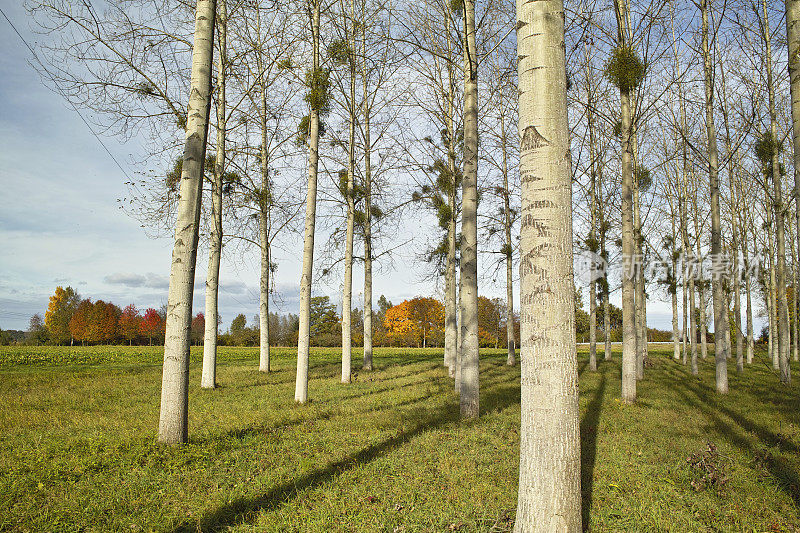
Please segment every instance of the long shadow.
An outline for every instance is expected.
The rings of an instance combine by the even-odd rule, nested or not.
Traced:
[[[459,417],[458,404],[451,403],[433,412],[413,429],[365,448],[329,465],[277,486],[262,495],[248,498],[240,498],[202,517],[199,522],[186,522],[173,529],[177,533],[188,533],[200,530],[214,532],[252,520],[259,511],[264,510],[269,511],[277,508],[290,500],[303,490],[317,486],[333,479],[345,471],[368,463],[391,452],[428,430],[435,429],[457,421]],[[510,405],[514,400],[506,394],[504,403],[499,392],[495,391],[488,395],[496,408],[503,409],[503,403]]]
[[[601,373],[601,381],[587,406],[586,411],[580,423],[581,449],[582,493],[582,521],[584,531],[588,530],[589,525],[593,488],[593,475],[596,461],[597,433],[598,425],[606,387],[606,375]]]
[[[285,429],[309,422],[325,421],[340,415],[352,416],[352,412],[342,413],[339,405],[344,401],[357,400],[388,392],[393,392],[427,383],[437,386],[436,395],[449,392],[450,380],[434,376],[424,379],[418,379],[394,387],[390,382],[399,379],[411,377],[421,372],[409,372],[388,379],[376,388],[361,390],[357,393],[318,401],[315,405],[320,407],[331,403],[332,407],[318,411],[308,418],[298,414],[267,423],[253,424],[246,427],[234,429],[218,435],[212,435],[192,439],[193,443],[200,444],[227,439],[241,440],[254,435],[261,435],[277,429]],[[491,368],[481,372],[482,391],[481,396],[482,413],[498,410],[498,406],[507,401],[507,395],[516,393],[516,403],[519,404],[519,383],[517,379],[514,384],[504,387],[501,392],[494,390],[496,386],[508,383],[508,377],[499,372],[493,373]],[[389,410],[432,398],[429,394],[416,398],[411,398],[395,403],[382,404],[378,407],[367,405],[357,412],[364,413]]]
[[[686,404],[696,408],[712,422],[717,432],[743,451],[755,456],[755,451],[753,446],[749,441],[747,437],[743,436],[730,425],[724,422],[711,407],[691,398],[685,390],[676,390]],[[763,463],[765,467],[777,482],[779,487],[791,499],[796,507],[800,508],[800,477],[787,462],[780,457],[771,457]],[[697,392],[684,385],[685,388],[696,394]]]
[[[259,496],[240,498],[205,515],[197,522],[185,522],[172,530],[177,533],[188,533],[200,530],[215,532],[252,520],[260,510],[274,510],[290,500],[303,490],[317,486],[333,479],[343,472],[378,459],[405,444],[426,431],[459,421],[459,407],[457,402],[451,402],[430,413],[412,429],[365,448],[340,460],[279,485]],[[519,403],[519,383],[503,385],[499,381],[491,380],[492,384],[487,387],[482,395],[482,404],[487,411],[500,411],[509,406]],[[401,401],[393,405],[387,405],[385,409],[394,409],[430,399],[430,395]],[[236,436],[257,431],[257,428],[247,428],[229,433]],[[447,387],[443,384],[440,389],[443,393],[447,392]]]
[[[583,373],[588,367],[589,363],[589,359],[587,359],[582,363],[581,363],[578,369],[578,376],[580,377]]]
[[[784,437],[755,422],[750,420],[739,413],[723,405],[715,398],[716,392],[707,385],[700,383],[688,383],[684,385],[690,389],[702,401],[730,418],[746,431],[754,434],[764,443],[770,446],[787,448],[795,453],[800,453],[800,445],[789,441]]]

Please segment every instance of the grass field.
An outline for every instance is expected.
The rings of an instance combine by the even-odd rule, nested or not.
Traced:
[[[155,442],[159,406],[161,349],[120,347],[64,348],[0,347],[0,531],[392,531],[509,531],[513,524],[517,485],[519,422],[519,368],[506,367],[500,351],[481,352],[481,419],[459,422],[457,399],[436,350],[378,349],[375,372],[356,372],[353,384],[340,385],[336,349],[313,350],[309,405],[294,405],[294,349],[276,349],[273,374],[258,374],[256,348],[222,348],[217,391],[199,390],[201,350],[193,351],[190,396],[190,445],[175,450]],[[586,369],[587,354],[579,353],[584,523],[592,531],[800,531],[800,371],[794,363],[795,385],[782,387],[762,356],[739,377],[731,366],[731,393],[723,399],[714,393],[712,360],[704,361],[697,379],[663,352],[654,353],[635,406],[623,406],[619,400],[619,353],[593,373]],[[686,459],[693,455],[704,469],[693,468]],[[717,453],[701,455],[711,442]]]

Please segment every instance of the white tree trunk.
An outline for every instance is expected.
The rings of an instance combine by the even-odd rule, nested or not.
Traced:
[[[589,188],[590,222],[589,240],[591,252],[597,252],[596,243],[597,207],[596,191],[597,185],[597,155],[595,135],[593,87],[590,72],[590,63],[588,49],[586,44],[586,71],[587,93],[587,116],[589,135],[590,181]],[[597,343],[596,328],[597,318],[596,314],[597,300],[597,283],[592,274],[589,286],[589,369],[593,371],[597,370]]]
[[[217,145],[212,192],[212,210],[211,214],[212,224],[210,239],[209,261],[206,282],[205,307],[205,322],[203,362],[200,387],[210,389],[216,388],[217,340],[219,327],[218,298],[219,278],[222,244],[222,190],[225,165],[226,121],[225,82],[227,63],[226,51],[227,23],[226,0],[219,0],[217,5],[219,57],[218,63],[217,86],[218,95],[217,108]]]
[[[271,263],[270,243],[271,209],[272,205],[271,188],[269,177],[269,160],[267,119],[268,115],[267,98],[267,83],[264,63],[262,54],[257,54],[256,58],[259,75],[260,99],[261,158],[260,156],[261,188],[258,200],[259,214],[258,212],[260,259],[259,324],[259,372],[271,372],[269,332],[269,306]],[[260,11],[256,9],[257,26],[260,34],[261,28]]]
[[[718,157],[716,133],[714,122],[714,72],[709,45],[708,0],[699,0],[702,17],[702,51],[704,68],[706,127],[707,138],[711,219],[711,249],[712,273],[723,272],[718,169]],[[721,277],[716,274],[712,276],[712,286],[715,338],[716,391],[722,394],[728,393],[727,359],[728,347],[724,346],[727,326],[727,313]]]
[[[630,404],[636,400],[637,345],[635,318],[635,285],[634,278],[636,245],[635,240],[633,210],[634,178],[633,174],[631,100],[629,91],[620,89],[621,117],[622,184],[621,188],[622,204],[621,212],[623,269],[622,280],[623,341],[622,352],[622,400]],[[624,22],[627,18],[627,0],[615,0],[615,8],[618,30],[618,46],[622,46],[626,43]]]
[[[372,199],[371,134],[370,130],[371,114],[371,107],[365,95],[363,109],[364,114],[363,121],[364,148],[365,212],[364,245],[364,320],[364,343],[362,369],[370,372],[373,368],[373,344],[372,335],[373,327],[372,320],[373,316],[372,309],[372,267],[373,263],[372,240]],[[369,94],[366,57],[364,57],[363,70],[363,89],[364,95]],[[366,44],[366,25],[362,25],[363,40]]]
[[[521,140],[520,171],[522,188],[520,264],[521,373],[520,478],[515,533],[581,532],[581,476],[577,366],[574,313],[572,206],[564,42],[564,14],[562,0],[544,0],[537,2],[517,1],[520,105],[519,126]]]
[[[507,145],[508,139],[506,130],[505,115],[503,114],[500,119],[502,159],[504,214],[504,227],[506,262],[506,326],[507,348],[507,365],[513,367],[516,363],[514,325],[513,273],[513,245],[511,233],[511,219],[510,196],[508,173],[508,160]]]
[[[202,196],[202,184],[211,97],[211,76],[213,57],[213,42],[216,8],[215,0],[197,0],[189,105],[187,112],[187,125],[174,245],[172,256],[167,311],[158,441],[173,445],[186,443],[188,439],[188,393],[189,357],[191,337],[192,303]]]
[[[779,371],[780,365],[779,337],[777,319],[778,314],[776,301],[777,283],[775,253],[775,240],[773,232],[768,231],[769,275],[768,284],[769,290],[767,307],[769,312],[769,337],[768,350],[772,361],[773,369]],[[769,193],[765,191],[767,223],[768,229],[773,227],[775,213],[770,204]]]
[[[349,108],[348,168],[347,172],[346,197],[347,208],[343,290],[342,295],[342,358],[341,383],[351,383],[352,335],[352,278],[354,235],[354,226],[355,208],[353,191],[354,187],[355,159],[355,126],[356,118],[355,85],[356,81],[355,58],[349,56],[349,100],[347,104]],[[355,51],[355,38],[352,38],[352,50]],[[356,24],[353,16],[352,24]],[[351,29],[355,33],[355,26]]]
[[[298,354],[296,378],[295,401],[299,403],[306,403],[308,399],[308,380],[310,337],[310,306],[312,285],[317,185],[320,111],[311,107],[310,112],[310,130],[308,138],[309,149],[308,164],[308,182],[304,237],[303,259],[300,286]],[[320,65],[319,55],[320,27],[320,6],[321,0],[313,0],[311,23],[313,46],[313,55],[312,67],[315,73]]]
[[[448,74],[447,109],[446,126],[448,138],[447,148],[448,154],[448,170],[450,174],[450,190],[448,196],[448,205],[450,209],[450,217],[448,221],[447,236],[448,242],[447,261],[445,277],[445,327],[444,350],[444,363],[448,368],[449,376],[455,378],[459,335],[458,331],[457,288],[457,267],[456,263],[457,219],[456,148],[456,139],[454,122],[455,102],[455,82],[451,58],[452,52],[452,45],[450,37],[450,16],[448,7],[445,16],[445,28],[447,36],[448,55],[447,70]]]
[[[269,332],[269,311],[270,277],[271,264],[269,236],[268,237],[269,226],[268,215],[262,207],[262,211],[259,215],[260,266],[259,317],[260,334],[259,341],[259,372],[271,372]]]
[[[632,181],[633,189],[632,197],[633,203],[633,225],[636,260],[637,266],[634,279],[635,291],[634,304],[635,308],[636,354],[636,376],[637,380],[644,378],[644,366],[647,355],[646,299],[644,273],[644,247],[641,218],[639,180],[638,172],[634,172]],[[632,126],[633,130],[632,139],[632,161],[634,169],[638,168],[638,143],[636,133],[636,128]]]
[[[796,252],[800,254],[800,67],[800,23],[800,0],[785,0],[786,27],[788,50],[788,68],[790,84],[794,173],[795,221],[796,237],[798,241]],[[795,263],[795,293],[794,304],[795,324],[795,361],[798,361],[798,333],[800,329],[798,312],[800,309],[797,291],[800,280],[798,280],[800,263],[800,258],[793,253],[793,263]]]
[[[752,363],[754,354],[754,330],[752,304],[751,289],[751,282],[749,272],[748,240],[746,233],[742,238],[743,256],[745,272],[749,273],[745,276],[746,316],[747,342],[746,361],[748,365]]]
[[[604,321],[604,358],[607,362],[612,359],[611,341],[611,331],[610,308],[609,294],[607,290],[603,293]]]
[[[676,361],[680,360],[681,354],[679,327],[678,308],[678,287],[677,282],[678,278],[677,263],[677,258],[674,250],[677,240],[675,214],[673,209],[670,216],[671,226],[671,247],[669,251],[671,255],[672,285],[670,288],[672,309],[673,345],[673,359]]]
[[[773,196],[775,215],[776,253],[777,251],[776,271],[777,283],[776,300],[778,315],[778,344],[780,379],[782,383],[789,384],[791,376],[790,367],[790,334],[789,317],[786,293],[787,282],[786,275],[785,224],[785,216],[779,155],[778,150],[773,150],[772,159]],[[770,131],[773,139],[777,140],[778,136],[775,103],[775,91],[772,72],[772,51],[766,0],[762,0],[764,16],[764,37],[766,45],[766,71],[770,119]]]
[[[708,321],[706,303],[707,299],[704,286],[700,285],[698,293],[700,303],[699,304],[700,336],[701,356],[703,360],[707,359],[708,351],[707,334],[708,330]]]
[[[478,71],[475,26],[475,0],[464,0],[465,33],[464,68],[465,75],[464,90],[464,162],[462,204],[461,278],[462,282],[462,338],[460,404],[462,417],[475,418],[479,417],[479,348],[478,325],[478,276],[477,221],[478,196],[477,185],[478,163]]]

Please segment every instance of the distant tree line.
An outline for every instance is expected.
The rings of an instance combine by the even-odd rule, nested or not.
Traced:
[[[31,317],[27,331],[0,330],[0,345],[21,344],[46,345],[91,345],[106,344],[159,345],[164,343],[166,306],[139,311],[134,304],[121,308],[112,303],[101,300],[82,299],[72,287],[57,287],[43,319],[39,313]],[[381,295],[375,315],[373,342],[375,346],[414,347],[444,347],[444,304],[437,299],[419,296],[396,305]],[[342,318],[328,296],[314,296],[311,301],[311,342],[313,346],[328,347],[341,346]],[[504,347],[506,340],[506,312],[504,299],[479,297],[478,323],[481,347]],[[258,346],[260,341],[259,317],[255,314],[250,325],[244,313],[234,318],[227,332],[219,334],[218,346]],[[297,346],[300,319],[295,313],[281,314],[269,312],[269,341],[272,346]],[[576,298],[575,324],[578,342],[588,342],[590,327],[590,314],[583,310],[579,292]],[[622,310],[609,302],[610,327],[609,336],[614,343],[622,340]],[[363,312],[354,308],[352,315],[352,341],[355,346],[363,347]],[[203,345],[205,315],[198,312],[193,318],[191,332],[192,344]],[[672,340],[672,331],[647,328],[650,342],[668,342]],[[513,332],[519,346],[519,316],[513,313]],[[599,304],[598,318],[604,315],[603,304]],[[713,333],[706,333],[709,342],[713,342]],[[603,332],[603,322],[599,319],[598,328]]]

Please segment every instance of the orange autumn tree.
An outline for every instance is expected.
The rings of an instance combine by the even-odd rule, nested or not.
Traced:
[[[161,334],[163,327],[163,320],[156,309],[148,308],[145,312],[140,324],[140,333],[144,336],[148,337],[150,346],[152,344],[152,337]]]
[[[130,304],[124,308],[119,318],[118,329],[120,335],[128,341],[130,346],[133,340],[139,335],[141,317],[138,310],[134,304]]]
[[[89,315],[93,308],[93,305],[90,299],[85,299],[80,302],[69,323],[69,327],[72,338],[84,344],[88,341],[87,333],[88,325]]]
[[[389,334],[391,340],[405,344],[415,344],[426,348],[432,337],[442,333],[444,322],[444,307],[441,302],[433,298],[417,297],[411,300],[407,300],[387,310],[384,319],[384,327]]]
[[[500,339],[501,335],[505,334],[503,317],[505,309],[505,303],[498,298],[490,299],[481,295],[478,299],[478,330],[480,345],[488,347],[491,346],[497,348],[500,343]]]
[[[69,325],[72,317],[80,301],[80,297],[76,291],[71,287],[63,288],[59,285],[55,291],[54,295],[50,297],[48,308],[45,315],[45,325],[48,331],[51,341],[57,344],[65,344],[70,342],[75,337],[71,335]]]

